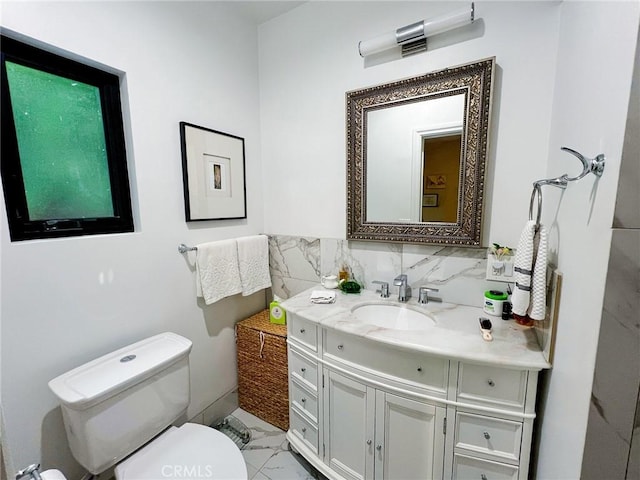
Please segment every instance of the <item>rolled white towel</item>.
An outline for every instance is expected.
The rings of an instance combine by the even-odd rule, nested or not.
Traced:
[[[535,221],[528,221],[525,226],[521,234],[514,261],[514,278],[516,285],[511,298],[512,304],[512,310],[515,315],[525,316],[529,307],[531,295],[531,281],[534,247]]]

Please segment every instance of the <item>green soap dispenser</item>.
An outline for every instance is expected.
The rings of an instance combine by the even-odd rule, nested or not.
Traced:
[[[279,302],[274,300],[270,304],[270,322],[275,324],[284,325],[286,324],[286,311],[280,306]]]

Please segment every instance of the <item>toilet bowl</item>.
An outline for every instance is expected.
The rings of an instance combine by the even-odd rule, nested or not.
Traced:
[[[157,438],[115,466],[114,475],[117,480],[172,480],[201,479],[238,480],[247,478],[247,469],[242,454],[234,442],[225,435],[214,429],[199,424],[187,423],[179,427],[171,427]],[[59,470],[51,469],[40,473],[41,480],[68,480]]]
[[[172,427],[153,441],[120,463],[115,466],[115,479],[120,480],[154,480],[165,479],[169,480],[188,479],[247,479],[247,469],[241,452],[232,440],[218,431],[206,426],[191,423],[187,423],[178,428]]]
[[[190,373],[188,358],[192,347],[191,341],[174,333],[167,332],[140,341],[94,360],[59,376],[49,382],[49,387],[60,401],[67,438],[75,459],[92,474],[99,474],[114,466],[116,480],[177,480],[196,479],[219,480],[246,480],[248,475],[243,456],[234,442],[219,431],[202,425],[186,423],[178,427],[173,425],[186,414],[190,399],[189,377]]]

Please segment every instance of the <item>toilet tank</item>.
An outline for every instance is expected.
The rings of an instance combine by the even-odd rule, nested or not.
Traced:
[[[151,337],[103,356],[57,377],[49,382],[49,387],[60,400],[64,423],[71,451],[78,462],[93,474],[101,473],[140,447],[170,425],[186,411],[190,397],[188,356],[192,346],[192,341],[170,332]]]

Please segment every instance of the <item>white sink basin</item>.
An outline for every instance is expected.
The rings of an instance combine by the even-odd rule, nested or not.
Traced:
[[[352,311],[357,320],[365,324],[385,328],[399,330],[425,330],[430,328],[436,323],[434,319],[425,312],[419,310],[411,306],[395,304],[376,304],[365,304],[354,307]]]

